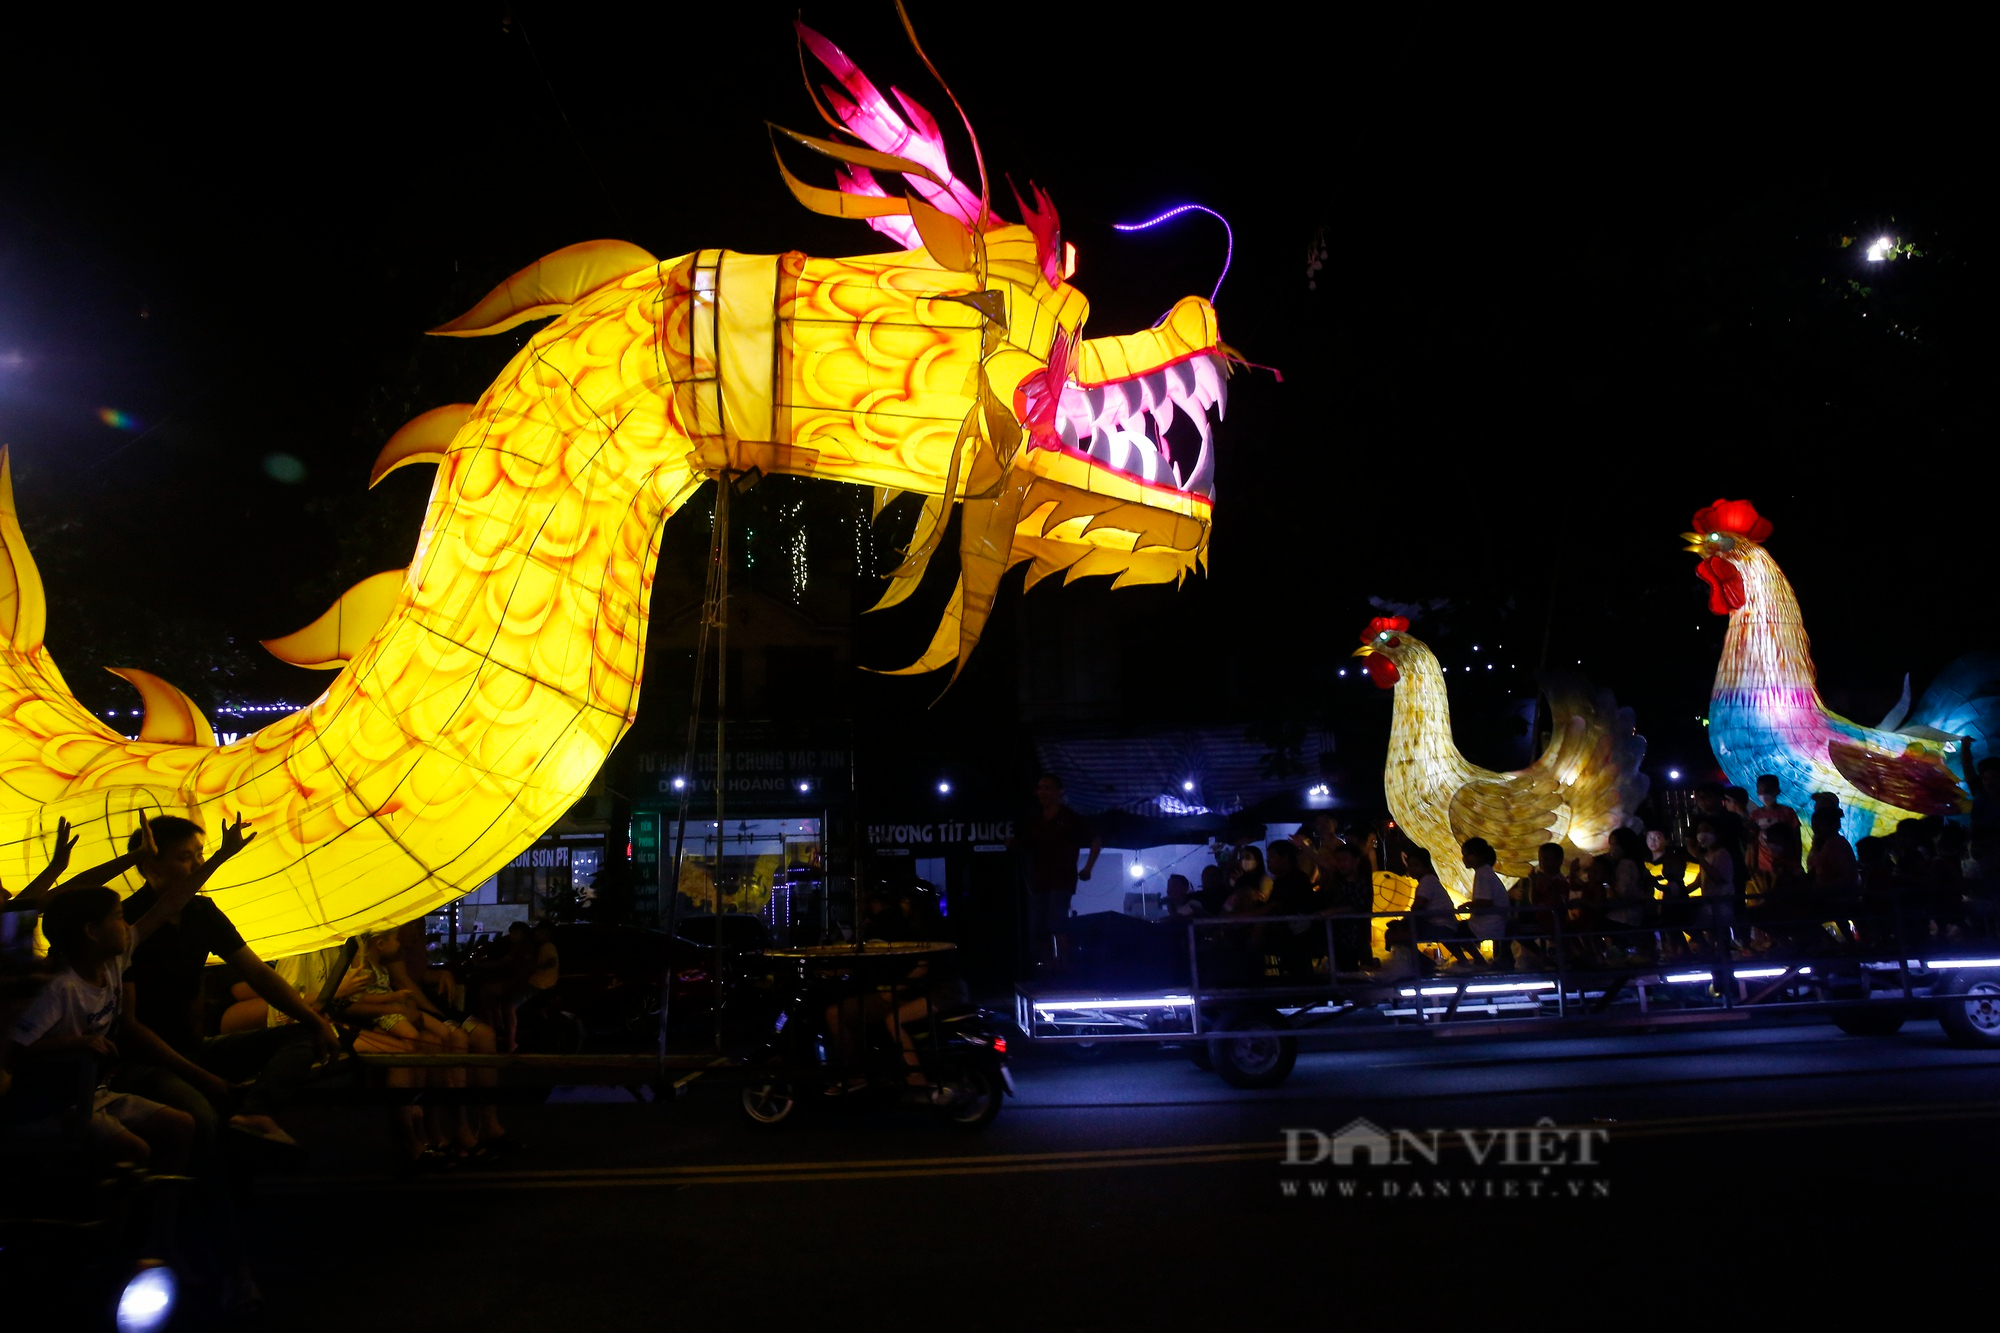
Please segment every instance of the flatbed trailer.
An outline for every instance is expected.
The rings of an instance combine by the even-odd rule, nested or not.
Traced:
[[[1434,975],[1387,978],[1380,972],[1331,972],[1334,921],[1357,917],[1198,918],[1154,927],[1187,930],[1186,967],[1165,984],[1093,984],[1084,978],[1026,982],[1016,989],[1016,1021],[1032,1045],[1091,1048],[1130,1043],[1175,1044],[1237,1088],[1273,1088],[1289,1077],[1301,1045],[1323,1048],[1432,1040],[1563,1037],[1636,1030],[1827,1021],[1851,1035],[1891,1035],[1913,1018],[1934,1017],[1955,1044],[2000,1049],[2000,940],[1929,940],[1898,950],[1836,940],[1764,951],[1604,961],[1602,950],[1565,947],[1608,935],[1557,937],[1539,953],[1543,966],[1463,965],[1438,969]],[[1259,926],[1325,930],[1327,946],[1312,971],[1286,967],[1279,958],[1215,948],[1215,936]],[[1623,931],[1624,941],[1653,933]]]

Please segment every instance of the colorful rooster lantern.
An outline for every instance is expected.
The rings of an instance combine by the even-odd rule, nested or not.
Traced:
[[[1708,731],[1716,759],[1732,782],[1753,791],[1759,775],[1776,775],[1784,803],[1804,810],[1818,791],[1836,794],[1843,809],[1843,833],[1850,839],[1891,833],[1898,821],[1919,815],[1946,815],[1966,809],[1965,795],[1946,761],[1959,739],[1925,724],[1922,717],[1901,727],[1905,705],[1880,728],[1863,727],[1835,714],[1823,704],[1800,607],[1789,582],[1763,545],[1774,529],[1749,501],[1719,500],[1695,513],[1687,549],[1701,557],[1697,575],[1708,585],[1710,610],[1730,618],[1709,706]]]
[[[73,699],[43,643],[45,601],[10,498],[0,490],[0,875],[24,880],[42,867],[61,816],[86,836],[80,860],[111,854],[141,811],[183,814],[211,830],[238,813],[260,834],[211,889],[258,952],[280,956],[414,918],[481,884],[572,806],[634,718],[661,526],[709,480],[777,472],[876,488],[876,508],[903,490],[926,496],[916,537],[882,604],[907,598],[942,538],[950,505],[962,505],[959,581],[932,642],[906,672],[960,665],[976,644],[1005,570],[1025,562],[1030,578],[1113,574],[1117,585],[1180,581],[1204,561],[1212,502],[1213,422],[1223,413],[1228,365],[1210,303],[1189,296],[1150,329],[1093,339],[1054,207],[1036,187],[1019,223],[998,215],[982,165],[975,185],[952,174],[935,120],[910,96],[884,96],[835,46],[801,26],[800,40],[835,76],[825,113],[843,141],[778,131],[777,142],[834,160],[839,189],[809,184],[779,162],[785,184],[808,209],[868,222],[900,248],[841,260],[709,250],[663,260],[621,241],[573,245],[517,273],[438,335],[472,338],[547,318],[477,403],[436,408],[408,424],[383,449],[374,476],[418,462],[439,468],[412,564],[364,581],[308,629],[269,645],[286,661],[339,673],[315,702],[259,732],[222,748],[179,690],[135,671],[148,713],[138,740],[118,736]]]
[[[1498,873],[1511,878],[1529,874],[1541,845],[1555,841],[1571,851],[1602,852],[1614,828],[1636,824],[1635,811],[1648,790],[1648,778],[1638,770],[1646,749],[1631,713],[1574,673],[1552,674],[1543,684],[1552,709],[1552,734],[1545,752],[1528,768],[1512,772],[1489,771],[1467,761],[1454,745],[1445,676],[1431,648],[1410,634],[1407,619],[1380,616],[1367,624],[1357,651],[1377,687],[1396,691],[1384,784],[1389,810],[1407,837],[1430,853],[1442,885],[1459,901],[1470,892],[1471,874],[1462,864],[1461,847],[1469,838],[1484,838],[1495,848]]]

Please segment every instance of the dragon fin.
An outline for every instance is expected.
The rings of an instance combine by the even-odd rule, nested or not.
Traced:
[[[309,625],[289,635],[262,641],[264,647],[282,662],[311,669],[339,669],[358,652],[389,619],[406,575],[405,570],[391,570],[368,577],[341,595],[334,605]]]
[[[497,334],[526,321],[558,314],[588,294],[658,262],[648,251],[624,241],[602,240],[569,245],[538,260],[501,282],[467,313],[427,332],[438,336],[471,337]]]
[[[0,444],[0,635],[16,651],[31,651],[42,644],[46,626],[46,600],[43,585],[18,520],[18,513],[12,490],[9,450]]]
[[[409,421],[395,432],[381,450],[371,469],[369,484],[372,488],[391,472],[407,465],[441,463],[451,440],[473,411],[471,404],[450,404],[426,411]]]
[[[944,496],[926,496],[906,558],[890,575],[890,585],[868,612],[879,611],[902,603],[914,592],[921,582],[937,543],[937,538],[944,524],[945,500]]]
[[[958,657],[963,615],[964,583],[962,578],[955,588],[931,643],[916,661],[903,668],[888,670],[865,668],[875,674],[890,675],[919,675],[938,670]]]
[[[892,573],[892,577],[920,577],[931,554],[935,551],[947,520],[947,500],[944,495],[930,496],[926,495],[912,534],[912,540],[901,565]]]
[[[216,734],[203,713],[184,692],[158,676],[140,669],[108,667],[108,671],[132,684],[140,694],[144,711],[138,740],[151,743],[213,747],[217,744]]]
[[[811,185],[801,180],[785,165],[776,140],[777,127],[771,127],[773,152],[783,181],[794,196],[808,210],[825,216],[858,219],[909,215],[910,207],[907,201],[897,197],[863,195]]]
[[[891,576],[890,584],[878,601],[866,610],[870,613],[890,608],[904,602],[918,588],[929,561],[929,552],[916,559],[914,568],[907,572],[897,572]]]
[[[913,675],[934,671],[955,663],[951,679],[954,683],[981,636],[1008,568],[1029,556],[1015,551],[1013,539],[1021,508],[1032,482],[1024,477],[990,500],[965,503],[961,518],[961,576],[930,645],[915,663],[897,670],[878,672],[887,675]]]

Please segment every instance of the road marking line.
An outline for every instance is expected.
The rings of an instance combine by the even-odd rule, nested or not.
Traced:
[[[974,1163],[1047,1163],[1054,1166],[1123,1163],[1145,1164],[1160,1157],[1196,1153],[1272,1151],[1277,1139],[1253,1142],[1094,1149],[1015,1154],[962,1155],[950,1157],[874,1159],[842,1161],[688,1164],[654,1167],[581,1167],[507,1172],[504,1178],[515,1180],[554,1179],[615,1172],[628,1179],[694,1177],[752,1174],[778,1176],[790,1173],[962,1167]],[[344,1182],[347,1177],[305,1177],[292,1182],[301,1185]]]
[[[633,1188],[644,1187],[850,1181],[957,1176],[1027,1174],[1061,1171],[1273,1161],[1276,1145],[1272,1140],[1238,1146],[1232,1151],[1209,1151],[1143,1158],[1070,1161],[1018,1161],[1012,1158],[944,1159],[957,1165],[891,1169],[828,1169],[805,1171],[753,1167],[730,1174],[669,1174],[664,1172],[607,1170],[561,1178],[527,1178],[503,1174],[446,1178],[425,1182],[423,1189],[512,1189]],[[320,1177],[267,1188],[268,1193],[326,1193],[379,1191],[383,1182],[341,1177]]]
[[[549,1169],[451,1177],[423,1182],[426,1189],[551,1189],[824,1182],[1044,1173],[1053,1171],[1267,1162],[1281,1166],[1282,1141],[1275,1138],[1246,1142],[908,1159],[879,1159],[845,1162],[690,1164],[662,1167]],[[1971,1103],[1741,1112],[1713,1115],[1552,1126],[1557,1130],[1606,1130],[1612,1141],[1718,1133],[1979,1119],[2000,1115],[2000,1103]],[[297,1178],[264,1186],[267,1194],[328,1193],[377,1190],[384,1182],[368,1178],[328,1176]]]

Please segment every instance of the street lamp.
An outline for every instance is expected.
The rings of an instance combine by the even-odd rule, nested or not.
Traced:
[[[937,791],[940,796],[947,796],[951,793],[952,789],[951,783],[947,780],[940,780],[937,784]]]
[[[1866,260],[1870,262],[1882,262],[1892,257],[1895,243],[1892,237],[1883,236],[1877,239],[1869,245],[1865,254]]]

